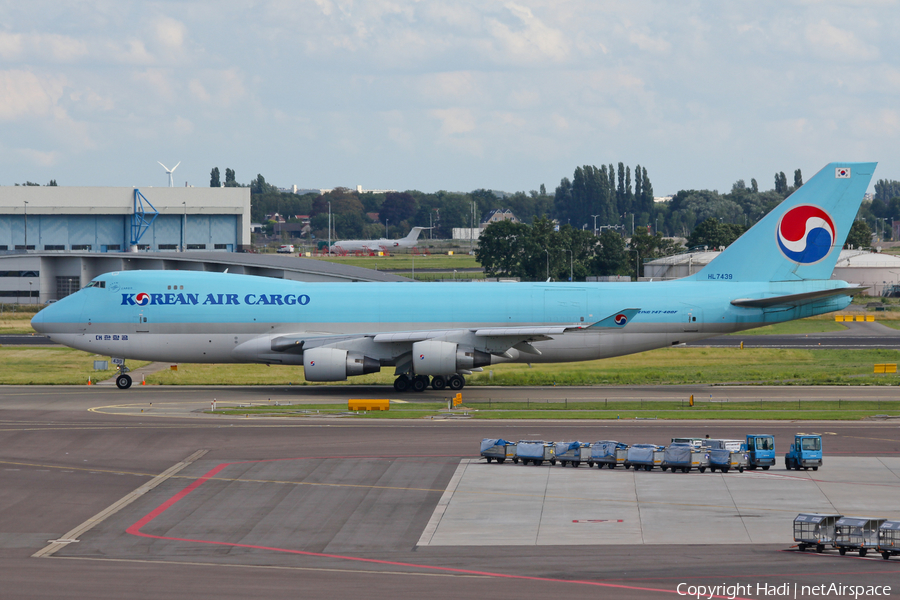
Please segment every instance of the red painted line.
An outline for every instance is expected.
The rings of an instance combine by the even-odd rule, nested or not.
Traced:
[[[401,562],[304,551],[255,545],[154,535],[142,532],[143,528],[227,467],[236,464],[246,464],[288,460],[306,460],[304,459],[273,459],[219,464],[126,529],[126,533],[137,536],[154,539],[195,543],[253,549],[316,557],[390,566],[404,567],[468,575],[475,575],[496,578],[559,583],[570,583],[608,588],[676,594],[676,590],[641,587],[584,580],[573,580],[517,575]],[[705,597],[735,600],[753,600],[737,597],[713,595]]]

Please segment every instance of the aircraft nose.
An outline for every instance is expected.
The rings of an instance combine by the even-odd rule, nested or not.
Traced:
[[[40,333],[45,333],[45,312],[50,308],[48,307],[39,311],[31,320],[31,325],[34,330]]]

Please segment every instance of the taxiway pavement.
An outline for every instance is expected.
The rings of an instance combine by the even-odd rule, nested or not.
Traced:
[[[565,596],[630,598],[677,597],[677,585],[761,585],[839,583],[843,585],[900,585],[900,560],[795,552],[788,538],[793,513],[832,507],[842,511],[882,511],[893,517],[900,485],[900,424],[893,422],[549,422],[292,420],[211,418],[192,411],[211,394],[263,402],[282,393],[337,396],[359,389],[263,388],[217,389],[148,387],[132,391],[81,387],[0,387],[0,590],[15,590],[12,597],[171,598],[215,597],[444,598]],[[481,438],[615,440],[666,444],[673,436],[739,437],[752,431],[773,433],[781,455],[796,430],[823,433],[827,464],[817,472],[682,474],[486,464],[473,461]],[[115,413],[101,407],[144,403],[181,406],[181,413]],[[572,393],[572,389],[517,389],[521,396]],[[822,390],[789,387],[766,393],[820,394]],[[621,395],[649,394],[651,389],[619,389]],[[860,393],[880,393],[878,388],[860,388]],[[55,550],[37,558],[53,541]]]

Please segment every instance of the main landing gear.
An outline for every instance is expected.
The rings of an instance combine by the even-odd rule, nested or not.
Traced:
[[[132,380],[131,376],[127,374],[130,370],[125,366],[124,361],[118,365],[118,373],[116,379],[116,386],[120,389],[129,389],[132,384]]]
[[[465,380],[460,374],[453,374],[449,376],[437,376],[430,378],[426,375],[418,375],[410,377],[404,373],[395,379],[394,386],[395,391],[400,392],[405,392],[409,391],[420,392],[424,391],[429,385],[435,390],[442,390],[448,387],[454,391],[461,390],[465,384]]]

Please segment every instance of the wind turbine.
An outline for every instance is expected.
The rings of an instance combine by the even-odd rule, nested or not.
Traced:
[[[173,178],[173,173],[176,168],[180,165],[180,161],[171,169],[169,169],[159,161],[158,162],[166,171],[168,175],[169,183],[168,187],[174,187]]]

